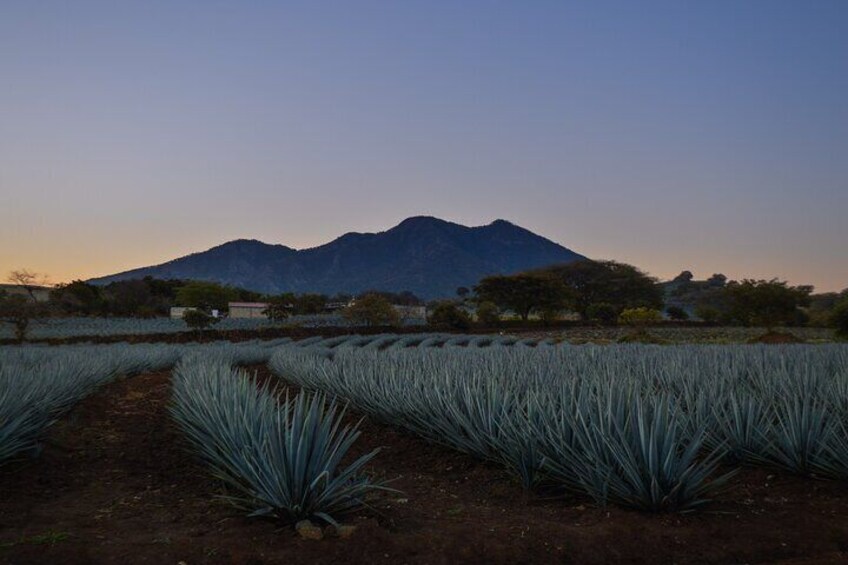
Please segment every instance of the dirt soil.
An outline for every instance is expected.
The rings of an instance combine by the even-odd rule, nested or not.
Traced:
[[[184,563],[191,565],[201,563],[372,563],[845,563],[848,559],[848,484],[813,480],[764,469],[743,470],[726,492],[704,510],[686,515],[652,515],[631,511],[595,508],[590,501],[568,497],[550,498],[525,492],[499,469],[367,420],[355,451],[384,448],[369,468],[373,474],[392,479],[403,494],[387,494],[373,501],[374,509],[345,518],[357,528],[348,539],[329,536],[319,541],[301,539],[290,527],[247,517],[214,499],[220,488],[186,450],[166,411],[171,387],[167,372],[133,377],[108,385],[87,399],[53,427],[40,458],[0,468],[0,563]]]

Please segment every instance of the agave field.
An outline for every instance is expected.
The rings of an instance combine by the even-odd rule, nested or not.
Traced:
[[[414,507],[427,503],[405,492],[417,492],[416,475],[408,475],[399,489],[391,465],[404,466],[397,454],[379,451],[382,444],[400,441],[388,429],[420,443],[406,453],[426,452],[425,444],[499,471],[511,485],[553,508],[570,500],[609,512],[617,508],[643,517],[711,508],[710,503],[760,468],[769,477],[778,472],[807,484],[843,484],[848,478],[848,345],[572,345],[549,338],[421,333],[196,344],[127,344],[0,347],[0,471],[0,481],[19,479],[37,467],[52,429],[75,414],[74,407],[102,391],[159,372],[167,381],[165,403],[152,425],[173,429],[179,447],[214,483],[203,488],[202,500],[227,502],[229,511],[286,525],[304,520],[335,526],[358,515],[390,516],[397,512],[379,501],[399,499]],[[153,454],[165,448],[156,434],[141,436]],[[130,402],[145,391],[137,387],[117,399]],[[163,485],[180,480],[161,470]],[[65,456],[51,453],[51,465]]]
[[[389,342],[382,337],[383,350],[352,339],[282,347],[271,357],[270,366],[277,375],[304,387],[334,393],[364,413],[466,453],[505,465],[527,489],[546,481],[589,495],[599,504],[613,503],[651,511],[692,509],[708,499],[711,492],[725,484],[732,472],[716,473],[722,463],[775,465],[799,474],[848,479],[848,346],[768,346],[571,346],[496,338],[433,336],[419,342],[415,336]]]

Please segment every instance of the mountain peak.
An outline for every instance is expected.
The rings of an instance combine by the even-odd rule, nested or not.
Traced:
[[[285,292],[356,293],[371,289],[394,291],[411,291],[425,299],[452,296],[458,286],[472,286],[486,275],[505,274],[583,259],[582,255],[500,218],[485,226],[469,227],[430,216],[409,217],[387,231],[375,233],[348,233],[324,245],[298,251],[282,245],[265,243],[254,239],[236,239],[200,253],[196,253],[155,266],[142,268],[92,280],[96,285],[146,276],[214,281],[271,294]]]

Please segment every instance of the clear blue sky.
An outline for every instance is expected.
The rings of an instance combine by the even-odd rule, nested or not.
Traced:
[[[346,232],[384,230],[409,215],[428,214],[476,226],[503,217],[590,256],[629,261],[662,278],[690,268],[699,278],[720,270],[732,277],[784,278],[828,291],[848,287],[848,1],[726,1],[244,2],[51,2],[6,0],[0,6],[0,270],[24,267],[52,274],[55,281],[98,275],[162,261],[242,236],[307,248]]]

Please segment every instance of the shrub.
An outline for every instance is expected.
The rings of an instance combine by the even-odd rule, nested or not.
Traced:
[[[188,327],[201,332],[212,325],[218,322],[220,320],[203,311],[198,309],[192,309],[184,312],[183,319]]]
[[[687,312],[682,308],[678,306],[670,306],[666,309],[666,313],[670,319],[677,321],[681,321],[688,320],[689,316]]]
[[[848,339],[848,300],[844,300],[835,307],[831,315],[831,324],[835,327],[837,335],[842,338]]]
[[[714,307],[703,305],[705,306],[698,306],[695,310],[695,315],[703,321],[707,323],[714,323],[718,321],[721,316],[721,311]]]
[[[433,309],[428,320],[430,325],[437,328],[465,330],[470,329],[472,321],[470,315],[463,309],[450,302],[439,302]]]
[[[606,325],[615,325],[618,318],[619,313],[616,307],[609,303],[602,302],[600,303],[592,304],[587,309],[587,316],[589,320],[599,322]]]
[[[619,316],[619,323],[634,326],[640,326],[658,322],[662,320],[662,314],[657,310],[642,307],[638,308],[625,309]]]
[[[490,301],[482,301],[477,307],[476,312],[477,320],[482,324],[486,326],[496,326],[500,321],[500,312],[496,304]]]
[[[400,324],[400,317],[397,311],[386,298],[377,294],[367,294],[356,299],[354,303],[343,310],[342,316],[354,325],[377,326],[394,326]]]

